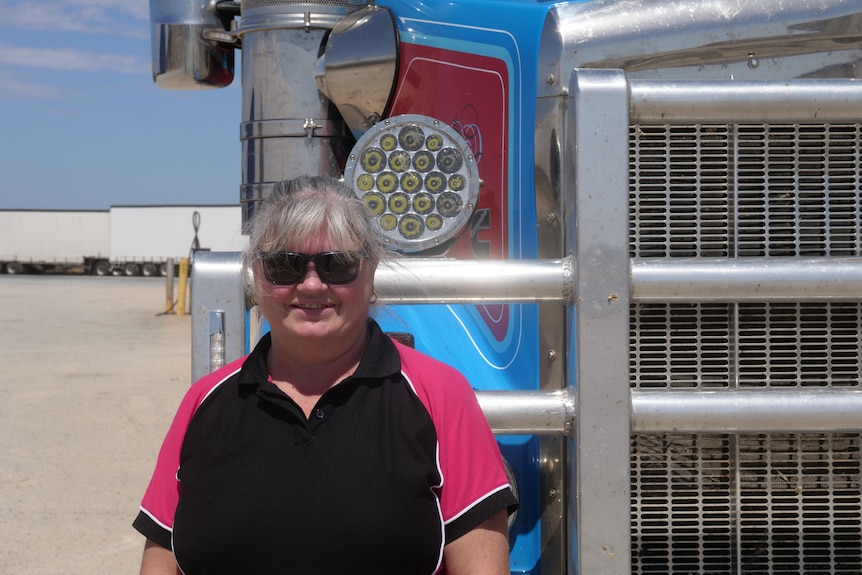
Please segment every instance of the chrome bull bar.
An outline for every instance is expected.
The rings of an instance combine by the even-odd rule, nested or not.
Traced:
[[[862,261],[857,258],[809,258],[725,260],[631,260],[631,301],[713,302],[776,301],[862,300]],[[758,432],[805,431],[836,432],[862,430],[862,390],[757,390],[748,389],[674,393],[631,391],[631,428],[633,432],[687,431],[708,432]],[[495,303],[558,303],[572,306],[576,301],[576,261],[571,257],[559,260],[507,261],[466,261],[439,259],[409,259],[379,266],[374,282],[379,302],[388,304]],[[477,391],[477,396],[495,434],[574,434],[577,409],[574,389],[569,385],[561,390],[509,391]]]
[[[835,299],[862,300],[862,261],[857,258],[809,258],[725,260],[633,260],[630,268],[632,301],[811,301]],[[669,392],[631,391],[631,428],[633,432],[689,431],[706,432],[758,432],[803,431],[838,432],[862,430],[862,390],[797,390],[760,389]],[[379,304],[501,303],[511,304],[554,303],[570,306],[576,304],[576,261],[571,257],[559,260],[469,261],[432,258],[395,260],[379,267],[374,281]],[[479,401],[494,433],[504,435],[574,435],[577,410],[574,389],[569,384],[560,390],[476,391]],[[206,308],[193,307],[202,329],[192,330],[207,337],[193,346],[205,374],[211,361],[199,353],[208,351],[211,327],[210,312],[224,314],[223,307],[234,307],[244,302],[240,253],[201,252],[196,256],[193,299],[205,284],[224,292],[220,297],[209,297]],[[229,359],[241,356],[245,342],[236,337],[227,342]],[[212,274],[220,278],[232,276],[240,283],[225,291],[223,282],[207,281]],[[238,322],[228,333],[244,333]]]

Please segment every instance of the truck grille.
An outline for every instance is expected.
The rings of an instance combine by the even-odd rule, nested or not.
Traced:
[[[632,565],[634,573],[713,574],[862,574],[861,434],[636,434],[631,439]],[[630,256],[644,258],[708,258],[861,256],[862,243],[862,124],[635,125],[630,130]],[[633,304],[631,316],[630,367],[633,389],[817,387],[859,388],[862,375],[862,306],[858,302]]]

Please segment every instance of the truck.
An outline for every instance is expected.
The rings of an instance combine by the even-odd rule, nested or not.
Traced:
[[[56,273],[74,272],[97,275],[155,276],[167,274],[168,262],[172,260],[176,266],[182,258],[189,258],[197,251],[209,249],[225,251],[242,249],[247,239],[241,234],[240,209],[238,204],[231,206],[195,206],[191,205],[159,206],[112,206],[107,210],[0,210],[0,269],[7,274],[51,272]]]
[[[197,252],[204,250],[228,251],[242,249],[247,239],[241,234],[240,205],[229,206],[194,206],[190,205],[160,206],[115,206],[111,208],[110,245],[110,260],[113,270],[127,276],[142,275],[146,276],[165,275],[169,259],[178,265],[182,258],[192,259]]]
[[[695,574],[846,574],[862,572],[862,86],[862,8],[857,0],[456,0],[436,3],[413,0],[257,0],[227,1],[150,0],[154,81],[166,89],[218,88],[232,83],[236,52],[241,54],[242,221],[247,222],[278,181],[307,173],[341,177],[375,212],[383,236],[402,257],[377,271],[375,290],[387,307],[377,318],[386,331],[411,334],[414,346],[465,372],[496,435],[521,503],[510,522],[510,572],[549,575]],[[237,252],[209,252],[198,258],[192,278],[192,367],[194,378],[245,354],[266,327],[243,289],[246,271]]]
[[[108,210],[0,210],[0,267],[5,274],[50,271],[59,272],[75,270],[104,275],[109,272],[108,265],[110,246],[110,214]]]

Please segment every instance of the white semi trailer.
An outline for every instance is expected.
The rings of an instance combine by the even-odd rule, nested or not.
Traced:
[[[141,275],[149,276],[163,274],[169,258],[178,263],[181,258],[192,256],[193,252],[201,250],[241,250],[247,240],[241,233],[241,208],[237,206],[116,206],[111,208],[110,235],[110,262],[114,271],[128,276]]]
[[[1,210],[0,215],[0,266],[5,273],[12,274],[29,272],[82,270],[86,273],[110,273],[109,255],[110,249],[110,214],[109,210],[89,211],[47,210]]]
[[[177,262],[199,250],[241,250],[246,240],[241,233],[241,208],[237,206],[187,206],[113,206],[108,210],[81,211],[63,210],[0,210],[0,269],[7,274],[51,272],[80,272],[97,275],[117,274],[154,276],[166,273],[169,260]]]

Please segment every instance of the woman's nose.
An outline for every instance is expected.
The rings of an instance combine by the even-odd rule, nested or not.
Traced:
[[[303,279],[296,285],[301,286],[305,289],[316,289],[320,287],[326,287],[327,285],[318,274],[314,262],[308,262]]]

